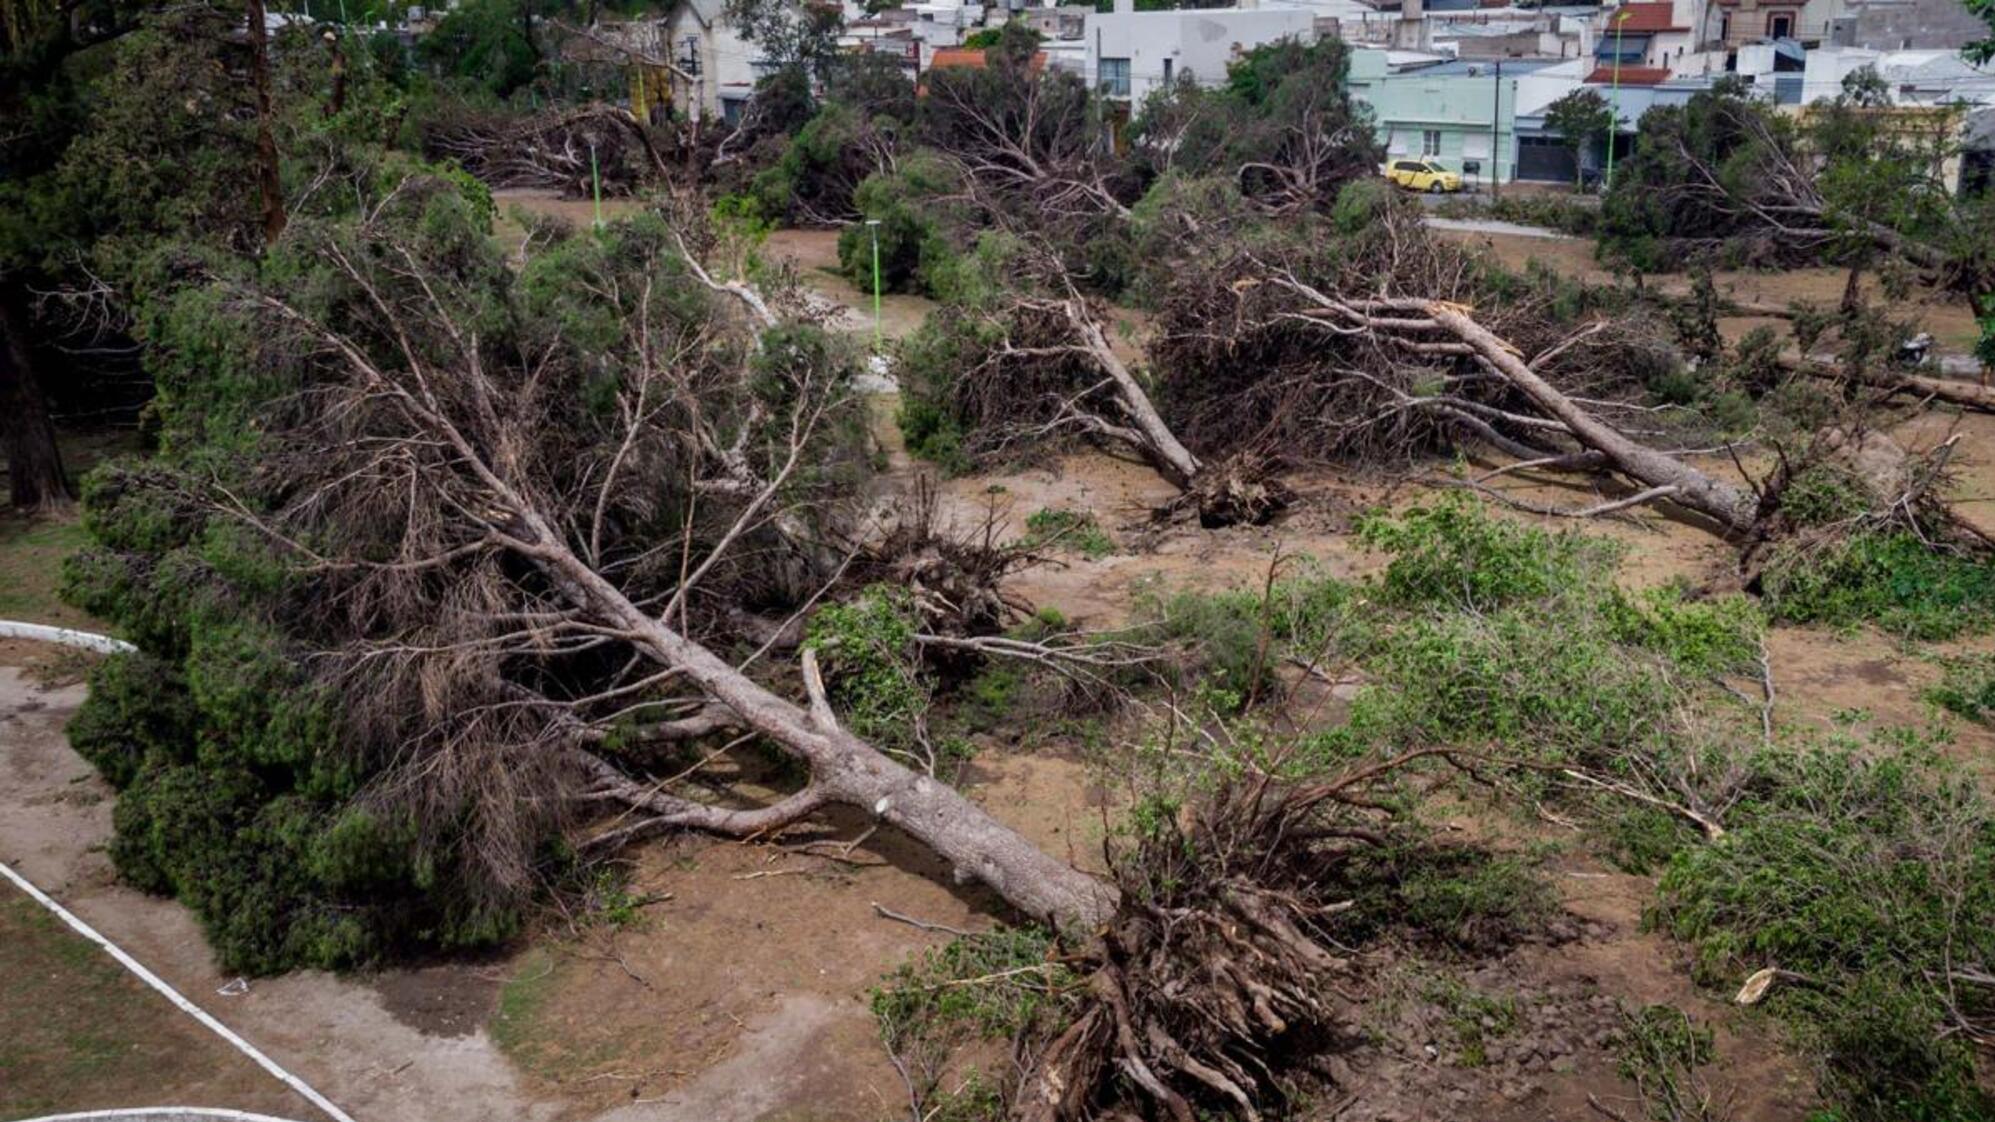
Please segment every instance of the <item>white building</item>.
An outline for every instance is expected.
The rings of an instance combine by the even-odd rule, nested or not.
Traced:
[[[735,120],[753,93],[756,82],[767,70],[760,48],[742,37],[724,15],[724,0],[679,0],[662,22],[665,54],[680,74],[674,76],[673,102],[691,115],[696,112]]]
[[[1326,10],[1321,7],[1253,7],[1135,12],[1132,0],[1116,0],[1113,13],[1090,15],[1085,26],[1085,78],[1095,90],[1139,106],[1149,93],[1184,76],[1208,85],[1224,79],[1228,63],[1249,50],[1290,37],[1313,43]]]

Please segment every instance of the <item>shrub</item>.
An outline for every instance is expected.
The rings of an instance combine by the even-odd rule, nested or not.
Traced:
[[[1937,550],[1909,531],[1873,531],[1866,530],[1783,550],[1770,561],[1760,579],[1762,598],[1770,617],[1781,621],[1847,626],[1868,623],[1910,639],[1937,640],[1987,628],[1995,619],[1995,566]]]
[[[1357,537],[1366,546],[1392,555],[1379,588],[1388,602],[1401,606],[1443,606],[1474,612],[1545,597],[1580,580],[1597,580],[1616,553],[1610,543],[1573,532],[1553,534],[1519,523],[1489,517],[1480,504],[1458,494],[1447,494],[1432,505],[1412,508],[1396,519],[1373,513],[1358,522]]]
[[[1091,513],[1047,508],[1035,512],[1027,518],[1027,533],[1022,543],[1034,549],[1055,548],[1075,552],[1091,560],[1102,558],[1115,552],[1115,543],[1100,526]]]
[[[1971,1046],[1942,1031],[1948,1026],[1947,972],[1961,963],[1995,961],[1995,824],[1974,785],[1939,762],[1928,744],[1899,735],[1865,750],[1848,743],[1766,754],[1757,762],[1751,797],[1736,807],[1725,837],[1678,853],[1663,876],[1654,921],[1691,945],[1698,980],[1731,989],[1758,967],[1777,966],[1803,980],[1776,982],[1765,1002],[1824,1057],[1824,1086],[1853,1122],[1893,1119],[1995,1119],[1995,1099],[1973,1082]],[[1956,997],[1967,1016],[1995,1011],[1995,994],[1961,986]]]
[[[1940,706],[1965,718],[1987,724],[1995,724],[1995,656],[1983,654],[1945,660],[1942,682],[1926,692],[1927,699]]]

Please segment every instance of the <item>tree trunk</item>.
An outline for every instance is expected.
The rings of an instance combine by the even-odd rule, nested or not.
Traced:
[[[287,221],[283,197],[279,163],[272,122],[273,110],[264,0],[247,0],[247,35],[250,48],[252,76],[257,106],[256,168],[265,244],[273,243],[281,236]]]
[[[1926,397],[1980,412],[1995,413],[1995,387],[1959,380],[1906,373],[1885,369],[1868,369],[1856,376],[1863,384],[1877,388]],[[1781,358],[1780,365],[1785,369],[1828,380],[1841,380],[1852,376],[1850,372],[1814,360]]]
[[[12,506],[33,512],[66,506],[73,497],[62,464],[54,427],[33,367],[25,313],[19,306],[15,288],[0,285],[0,434],[4,434],[7,451]]]
[[[1549,415],[1558,420],[1581,443],[1604,454],[1615,469],[1650,488],[1667,488],[1673,502],[1707,515],[1734,532],[1748,532],[1756,525],[1758,502],[1750,493],[1715,479],[1669,455],[1640,444],[1592,416],[1537,375],[1508,344],[1453,305],[1428,300],[1424,309],[1434,320],[1472,348],[1480,359],[1530,398]]]
[[[784,800],[801,815],[826,802],[856,806],[899,828],[949,862],[960,877],[982,881],[1020,911],[1061,928],[1088,931],[1105,924],[1117,908],[1118,894],[1113,886],[1047,854],[944,783],[904,767],[836,724],[827,707],[814,703],[810,713],[763,687],[701,646],[644,612],[578,557],[536,513],[521,512],[535,544],[528,550],[584,610],[630,635],[639,647],[737,715],[742,725],[764,735],[810,765],[812,795]],[[806,667],[807,683],[814,675],[814,664]]]
[[[1174,486],[1190,490],[1201,469],[1200,461],[1176,438],[1157,411],[1140,383],[1113,350],[1098,322],[1086,310],[1081,298],[1075,296],[1066,301],[1066,314],[1082,337],[1083,346],[1115,383],[1118,401],[1138,433],[1153,464]]]

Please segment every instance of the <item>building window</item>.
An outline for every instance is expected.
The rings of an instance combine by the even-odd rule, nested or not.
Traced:
[[[1441,150],[1441,130],[1423,130],[1422,137],[1422,155],[1429,157],[1439,156]]]
[[[1106,96],[1126,98],[1130,96],[1130,60],[1126,58],[1101,58],[1099,62],[1098,79],[1098,91]]]
[[[1172,83],[1174,67],[1174,59],[1168,58],[1162,59],[1162,74],[1163,84],[1168,86]]]
[[[1794,16],[1790,13],[1775,13],[1769,15],[1767,24],[1768,30],[1768,37],[1774,39],[1784,39],[1793,37],[1793,24]]]

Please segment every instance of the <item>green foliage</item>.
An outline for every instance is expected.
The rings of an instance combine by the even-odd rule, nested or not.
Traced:
[[[1379,589],[1389,602],[1399,605],[1434,605],[1481,611],[1548,596],[1590,574],[1595,576],[1616,558],[1611,544],[1573,532],[1554,535],[1518,522],[1491,518],[1478,503],[1459,494],[1447,494],[1431,505],[1412,508],[1396,519],[1375,512],[1362,518],[1356,528],[1357,539],[1368,548],[1392,554]]]
[[[1552,102],[1544,111],[1545,126],[1557,135],[1575,155],[1575,177],[1581,176],[1587,163],[1586,156],[1607,138],[1614,123],[1614,111],[1598,91],[1581,86]]]
[[[1540,928],[1557,909],[1555,894],[1531,865],[1518,857],[1492,855],[1479,850],[1423,850],[1390,861],[1395,873],[1390,902],[1379,902],[1380,914],[1394,915],[1406,928],[1465,952],[1485,952],[1513,945],[1521,935]]]
[[[940,160],[916,155],[902,160],[894,172],[869,175],[853,194],[855,206],[868,222],[878,221],[877,227],[860,224],[849,226],[840,234],[838,250],[841,269],[860,291],[871,292],[874,286],[874,237],[877,233],[879,281],[882,291],[932,293],[937,273],[948,268],[957,253],[939,213],[938,198],[949,192],[954,181],[953,172]]]
[[[1715,1035],[1708,1026],[1698,1026],[1687,1014],[1672,1006],[1656,1004],[1631,1012],[1622,1010],[1623,1024],[1613,1040],[1619,1074],[1634,1084],[1651,1117],[1663,1122],[1690,1117],[1710,1117],[1711,1104],[1696,1069],[1709,1064],[1715,1057]]]
[[[1789,479],[1780,496],[1780,510],[1797,525],[1805,527],[1824,526],[1848,521],[1869,512],[1875,504],[1865,483],[1850,470],[1837,464],[1825,462],[1808,466]]]
[[[421,59],[445,75],[502,101],[534,79],[540,55],[527,31],[526,0],[466,0],[446,13],[431,32],[418,40],[417,49]]]
[[[1115,542],[1102,528],[1092,513],[1050,508],[1044,508],[1029,515],[1026,524],[1027,533],[1020,543],[1032,549],[1058,549],[1078,553],[1091,560],[1097,560],[1116,552]]]
[[[916,619],[910,598],[904,589],[876,584],[849,602],[827,604],[811,617],[806,643],[819,653],[830,699],[851,732],[890,752],[907,752],[917,744],[931,699],[930,687],[920,670],[915,644]]]
[[[900,966],[871,996],[871,1008],[885,1035],[904,1038],[912,1033],[960,1028],[981,1039],[1007,1040],[1042,1018],[1053,1018],[1055,1026],[1072,1004],[1064,991],[1077,980],[1067,968],[1052,960],[1052,934],[1038,927],[998,928],[988,933],[959,937]]]
[[[1910,532],[1862,530],[1802,546],[1790,546],[1776,553],[1761,575],[1762,600],[1774,620],[1844,627],[1867,623],[1909,639],[1938,640],[1988,628],[1995,619],[1995,568],[1976,559],[1936,550]]]
[[[1679,852],[1662,879],[1656,922],[1690,944],[1699,980],[1730,989],[1759,967],[1778,966],[1804,980],[1777,980],[1764,1003],[1824,1056],[1824,1087],[1851,1120],[1995,1118],[1995,1098],[1975,1084],[1970,1046],[1947,1034],[1946,972],[1962,962],[1988,962],[1995,953],[1995,824],[1973,783],[1940,763],[1928,745],[1903,736],[1867,749],[1842,743],[1766,755],[1757,761],[1752,796],[1735,810],[1724,838]],[[1963,1015],[1987,1015],[1994,995],[1968,987],[1957,993]]]
[[[1944,674],[1941,682],[1926,691],[1926,699],[1945,709],[1973,721],[1995,725],[1995,655],[1977,654],[1943,660]]]
[[[986,933],[961,936],[902,965],[871,993],[870,1005],[883,1042],[907,1075],[925,1117],[973,1122],[994,1122],[1005,1115],[997,1085],[974,1070],[962,1075],[954,1091],[939,1091],[944,1067],[955,1049],[970,1042],[1053,1038],[1072,1018],[1079,1003],[1080,978],[1055,959],[1052,933],[1038,927],[998,928]]]
[[[1163,637],[1196,642],[1197,664],[1219,697],[1231,699],[1224,708],[1237,708],[1262,686],[1282,658],[1290,653],[1309,661],[1329,656],[1357,644],[1361,619],[1359,590],[1304,560],[1259,590],[1234,589],[1213,593],[1180,592],[1169,596],[1145,595],[1138,606],[1154,619]]]

